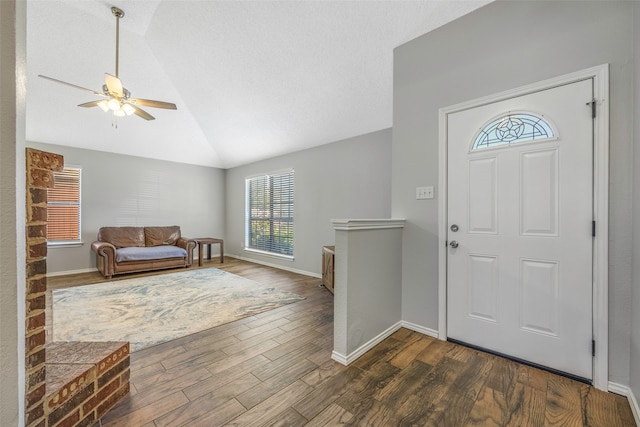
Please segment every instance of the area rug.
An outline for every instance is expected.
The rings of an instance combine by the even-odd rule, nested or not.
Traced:
[[[248,279],[214,268],[207,268],[160,275],[128,279],[56,290],[52,292],[53,318],[52,332],[54,341],[130,341],[131,351],[135,351],[298,301],[305,299],[294,293],[282,292]]]

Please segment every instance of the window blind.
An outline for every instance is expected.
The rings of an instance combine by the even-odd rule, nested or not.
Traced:
[[[54,241],[75,241],[80,240],[80,184],[81,168],[64,167],[63,171],[54,172],[54,187],[48,189],[47,200],[47,240]]]
[[[294,171],[285,172],[259,176],[246,179],[246,248],[287,256],[293,256],[294,210]]]

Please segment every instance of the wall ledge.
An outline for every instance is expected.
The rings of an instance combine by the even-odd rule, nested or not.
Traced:
[[[332,219],[331,221],[335,230],[344,230],[348,231],[355,230],[367,230],[380,229],[399,228],[403,228],[405,224],[406,219]]]

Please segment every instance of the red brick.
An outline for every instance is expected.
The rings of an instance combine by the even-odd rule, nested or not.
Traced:
[[[61,421],[56,424],[52,419],[53,413],[49,415],[48,422],[48,427],[71,427],[76,425],[80,420],[80,412],[78,408],[69,415]]]
[[[52,188],[54,185],[54,178],[53,174],[50,170],[33,168],[28,170],[28,185],[39,188]]]
[[[47,206],[32,206],[27,212],[27,222],[47,222]]]
[[[46,418],[42,418],[34,424],[33,424],[28,427],[47,427],[46,420]]]
[[[44,406],[42,402],[41,402],[36,405],[30,408],[26,408],[25,420],[27,426],[31,426],[37,424],[44,415]]]
[[[96,420],[95,415],[92,411],[91,413],[87,415],[84,419],[77,424],[76,427],[89,427],[93,426],[97,419]]]
[[[39,258],[43,258],[47,256],[47,245],[46,241],[34,244],[28,243],[28,258],[33,259]]]
[[[25,403],[27,407],[30,407],[41,401],[44,397],[46,388],[44,383],[35,389],[27,393],[25,399]]]
[[[100,418],[119,401],[125,396],[129,393],[129,387],[130,387],[129,383],[125,383],[122,387],[113,394],[105,401],[99,405],[96,413],[96,417]]]
[[[34,335],[26,337],[26,351],[27,353],[31,352],[37,348],[37,347],[44,346],[46,342],[46,335],[44,329],[42,331]]]
[[[37,351],[31,354],[27,354],[26,359],[26,369],[30,369],[32,368],[39,367],[40,364],[44,364],[46,359],[46,355],[45,348]]]
[[[54,171],[61,171],[64,167],[64,159],[63,155],[27,148],[26,158],[27,156],[27,166],[30,168],[39,168]]]
[[[47,287],[47,280],[46,276],[34,279],[29,279],[28,281],[27,294],[41,293],[46,291]]]
[[[44,310],[38,314],[27,317],[26,322],[26,327],[27,335],[31,331],[44,327],[46,319]]]
[[[129,357],[123,360],[115,366],[111,368],[108,372],[104,373],[98,377],[98,388],[102,388],[106,384],[126,370],[128,369],[129,365]]]
[[[33,238],[41,238],[46,239],[46,232],[47,228],[46,224],[40,224],[38,225],[28,225],[27,228],[27,237],[28,239]]]
[[[95,393],[95,388],[93,383],[90,383],[63,404],[59,406],[49,414],[48,420],[49,422],[49,426],[53,426],[73,411],[77,409],[79,411],[81,405]]]
[[[46,306],[46,296],[43,294],[34,298],[28,298],[27,301],[27,316],[31,313],[36,310],[45,310]]]
[[[32,372],[28,375],[27,382],[27,389],[29,390],[37,386],[41,383],[45,383],[46,373],[46,365],[43,365],[36,370]]]
[[[28,261],[27,260],[26,273],[27,278],[46,274],[47,267],[45,258],[40,260]]]
[[[46,189],[40,188],[30,188],[29,191],[31,199],[31,203],[35,205],[41,204],[46,207],[47,198],[48,194]]]
[[[98,375],[102,375],[106,371],[107,371],[113,366],[121,361],[129,358],[129,343],[127,343],[114,352],[104,359],[99,362],[98,367]]]

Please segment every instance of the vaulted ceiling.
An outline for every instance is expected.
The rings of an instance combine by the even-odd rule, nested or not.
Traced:
[[[27,4],[27,140],[199,165],[227,168],[392,127],[393,48],[486,4],[488,0],[371,1],[305,0],[290,1],[94,0],[29,0]],[[121,20],[119,76],[132,96],[176,103],[177,111],[143,107],[157,119],[149,122],[135,116],[114,119],[97,108],[78,108],[78,104],[99,99],[92,94],[36,77],[41,74],[101,92],[105,73],[115,74],[115,19],[110,10],[115,4],[126,12]]]

